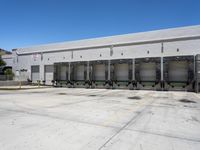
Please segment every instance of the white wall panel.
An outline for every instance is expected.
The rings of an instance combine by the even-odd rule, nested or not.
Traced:
[[[152,44],[136,45],[128,46],[114,47],[113,50],[113,56],[111,58],[115,59],[128,58],[133,58],[150,57],[160,57],[161,55],[161,43],[157,43],[159,44]]]
[[[71,61],[81,61],[94,60],[98,60],[109,59],[110,57],[110,48],[98,48],[100,49],[96,49],[82,50],[78,50],[73,52],[73,60]]]
[[[190,40],[186,41],[182,41],[170,42],[164,43],[164,56],[168,56],[185,55],[194,55],[200,53],[200,40]],[[178,52],[177,50],[178,48]]]

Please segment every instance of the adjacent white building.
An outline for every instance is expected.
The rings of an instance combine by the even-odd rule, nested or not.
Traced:
[[[1,56],[4,61],[6,62],[6,66],[11,66],[12,68],[13,63],[13,59],[12,54],[6,54]]]

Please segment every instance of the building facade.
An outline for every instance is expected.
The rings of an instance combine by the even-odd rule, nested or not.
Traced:
[[[13,61],[12,54],[6,54],[1,56],[4,61],[5,61],[6,65],[7,66],[8,66],[12,67],[13,65]]]
[[[185,27],[161,30],[123,35],[91,39],[76,41],[42,45],[24,48],[13,49],[12,53],[13,61],[13,70],[20,80],[30,80],[34,83],[39,82],[43,84],[71,87],[104,88],[118,88],[141,89],[168,90],[181,90],[194,91],[199,89],[198,86],[199,84],[198,79],[200,71],[199,62],[200,58],[198,54],[200,54],[200,26],[188,26],[190,27]]]

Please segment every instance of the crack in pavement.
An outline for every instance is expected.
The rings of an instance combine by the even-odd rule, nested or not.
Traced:
[[[183,137],[167,134],[158,133],[147,131],[139,130],[129,129],[125,128],[135,119],[138,118],[138,115],[137,115],[130,120],[126,125],[121,128],[116,126],[104,125],[93,123],[82,121],[69,119],[55,116],[48,115],[36,113],[23,111],[21,110],[4,109],[0,108],[1,110],[15,112],[20,113],[33,115],[43,117],[47,117],[55,119],[63,120],[68,121],[79,123],[91,125],[102,127],[116,129],[120,130],[116,133],[118,134],[120,131],[125,130],[129,131],[138,132],[142,133],[155,135],[165,137],[178,139],[188,141],[196,142],[200,142],[200,139],[195,139]],[[138,112],[139,115],[144,112]],[[143,110],[146,112],[148,110]],[[150,104],[149,106],[151,106]],[[113,135],[112,137],[114,137]]]
[[[134,122],[142,116],[146,111],[150,109],[151,105],[145,105],[144,108],[139,111],[137,111],[139,112],[135,115],[123,126],[114,134],[99,148],[97,149],[100,150],[102,149],[115,137],[123,130],[130,124]],[[152,104],[155,100],[153,100],[148,104]]]
[[[21,110],[7,109],[1,108],[0,106],[0,110],[12,112],[18,113],[27,114],[35,116],[44,117],[48,117],[48,118],[61,120],[74,122],[84,124],[92,125],[102,127],[115,129],[119,129],[120,127],[108,125],[103,125],[95,123],[88,122],[84,121],[77,120],[66,118],[56,116],[45,114],[38,113],[34,112],[30,112]]]

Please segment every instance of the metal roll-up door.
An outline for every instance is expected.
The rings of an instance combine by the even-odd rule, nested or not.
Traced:
[[[124,63],[122,64],[115,64],[115,68],[114,66],[115,72],[115,79],[119,81],[125,81],[129,80],[129,64]]]
[[[153,62],[145,63],[146,62],[140,64],[140,68],[139,73],[141,82],[142,81],[156,81],[156,63]]]
[[[31,66],[31,79],[33,83],[37,83],[38,80],[40,80],[40,66],[39,65],[37,66]]]
[[[60,75],[60,80],[65,81],[68,79],[68,66],[67,65],[63,65],[61,66]]]
[[[75,80],[82,81],[84,80],[84,76],[85,72],[84,74],[85,70],[84,65],[79,65],[75,66],[75,73],[74,71]]]
[[[168,73],[169,81],[175,82],[179,81],[177,82],[187,82],[188,78],[188,69],[189,65],[187,61],[170,61],[168,67]]]
[[[105,64],[96,64],[98,65],[94,65],[94,76],[95,80],[99,81],[98,80],[100,81],[105,80],[106,80],[105,72],[106,70]]]
[[[53,78],[54,74],[54,66],[52,65],[45,65],[45,84],[47,85],[51,85],[52,83]]]

